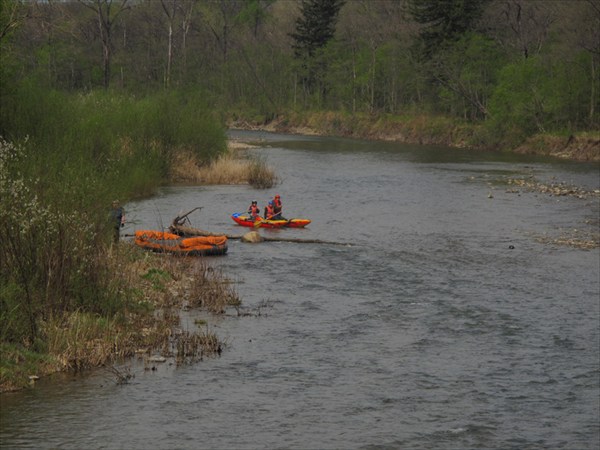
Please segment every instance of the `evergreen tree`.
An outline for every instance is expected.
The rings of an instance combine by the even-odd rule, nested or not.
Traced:
[[[447,41],[456,40],[469,31],[473,31],[478,20],[481,16],[484,6],[489,0],[410,0],[409,9],[415,21],[423,26],[420,35],[424,48],[425,55],[431,55]]]
[[[326,45],[334,35],[338,14],[345,0],[303,0],[301,7],[301,16],[296,21],[296,32],[289,35],[296,41],[293,43],[294,53],[297,58],[308,57],[310,58],[314,56],[316,51]]]
[[[293,47],[294,57],[299,61],[298,72],[306,102],[309,96],[316,94],[315,102],[322,104],[326,98],[329,87],[325,79],[328,63],[328,59],[324,52],[328,43],[334,37],[338,13],[346,0],[303,0],[301,6],[301,15],[296,21],[296,32],[289,35],[294,39]]]

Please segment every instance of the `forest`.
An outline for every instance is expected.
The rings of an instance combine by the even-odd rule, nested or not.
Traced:
[[[485,125],[478,138],[491,144],[500,140],[518,144],[525,136],[547,132],[566,133],[599,129],[600,4],[594,0],[320,0],[67,0],[25,1],[5,0],[1,16],[3,78],[8,83],[29,81],[48,89],[80,93],[103,89],[139,97],[160,91],[197,92],[221,117],[266,120],[293,112],[336,111],[352,114],[389,115],[425,114],[446,116]],[[3,90],[3,103],[10,93]],[[10,134],[4,126],[0,133]]]

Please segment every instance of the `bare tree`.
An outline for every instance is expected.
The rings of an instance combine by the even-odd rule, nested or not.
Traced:
[[[218,1],[216,5],[212,3],[204,4],[201,12],[203,20],[211,31],[220,49],[222,56],[222,60],[225,64],[228,59],[229,48],[231,39],[230,34],[234,19],[241,10],[243,3],[238,0]]]
[[[548,32],[550,28],[558,19],[557,9],[561,3],[554,0],[539,1],[535,0],[492,0],[482,22],[483,26],[488,29],[489,34],[504,46],[515,48],[526,58],[540,52],[548,37]]]
[[[81,4],[95,12],[97,17],[100,37],[103,53],[103,76],[105,90],[110,86],[112,50],[113,46],[112,39],[112,33],[115,21],[122,12],[130,8],[128,5],[129,0],[78,0]]]
[[[187,71],[187,40],[189,32],[191,27],[194,10],[197,0],[190,0],[186,2],[184,0],[183,11],[184,15],[183,19],[181,23],[182,37],[181,49],[183,74]]]
[[[3,1],[3,5],[0,6],[0,42],[8,35],[18,27],[19,27],[21,23],[27,19],[29,15],[28,8],[23,7],[21,3],[16,1],[12,2],[7,1]]]
[[[175,18],[177,11],[177,0],[160,0],[162,8],[167,18],[168,37],[167,50],[167,57],[166,72],[164,78],[164,83],[166,88],[168,88],[170,84],[172,62],[173,60],[173,26]]]

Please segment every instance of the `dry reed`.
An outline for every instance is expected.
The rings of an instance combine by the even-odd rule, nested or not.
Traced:
[[[204,184],[248,184],[260,188],[273,186],[277,180],[274,170],[268,166],[264,160],[251,156],[231,146],[227,152],[206,164],[199,164],[193,152],[183,149],[176,152],[172,159],[172,164],[170,170],[170,176],[173,181]]]
[[[216,269],[200,260],[193,277],[193,284],[191,288],[191,295],[189,299],[189,306],[202,307],[213,313],[223,313],[228,306],[236,307],[240,305],[241,301],[237,293],[226,280],[220,269]]]
[[[184,306],[201,307],[211,312],[222,313],[228,305],[240,305],[240,300],[220,271],[212,268],[208,262],[148,253],[123,243],[104,256],[113,269],[115,285],[136,287],[129,290],[123,288],[121,294],[130,296],[124,316],[106,317],[79,311],[44,321],[43,331],[48,343],[48,353],[54,356],[63,370],[81,370],[105,365],[137,353],[148,354],[157,350],[164,356],[176,356],[178,364],[194,361],[208,355],[221,353],[223,344],[215,334],[208,332],[183,332],[177,328],[180,324],[179,310]]]

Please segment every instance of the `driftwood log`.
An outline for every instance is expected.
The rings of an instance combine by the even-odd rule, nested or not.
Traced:
[[[177,225],[174,221],[168,229],[171,233],[186,237],[201,236],[222,236],[222,233],[215,233],[191,227],[181,225]],[[274,242],[308,243],[317,244],[342,245],[348,246],[353,244],[339,242],[327,241],[316,239],[278,238],[268,237],[261,236],[261,241]],[[228,239],[235,240],[241,240],[246,235],[232,235],[227,234],[225,235]]]

